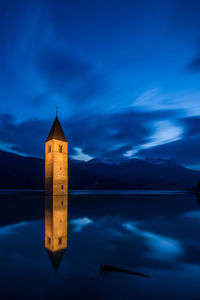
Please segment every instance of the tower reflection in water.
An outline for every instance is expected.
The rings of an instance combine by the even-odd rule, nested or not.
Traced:
[[[52,196],[46,196],[45,199],[45,247],[49,256],[55,271],[58,269],[60,262],[67,247],[67,227],[68,205],[68,195],[57,196],[56,194]]]

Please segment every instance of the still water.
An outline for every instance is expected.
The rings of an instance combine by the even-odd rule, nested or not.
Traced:
[[[23,191],[0,191],[0,198],[1,207],[0,218],[0,299],[196,299],[200,298],[200,206],[197,197],[189,193],[158,192],[144,193],[139,191],[134,193],[128,192],[74,192],[70,193],[67,200],[56,200],[53,209],[47,200],[45,206],[45,196],[43,192]],[[54,255],[57,251],[53,252],[51,248],[51,241],[52,237],[47,228],[51,228],[51,218],[55,217],[58,222],[59,215],[62,215],[56,229],[62,237],[57,244],[60,248],[59,255]],[[149,276],[149,278],[134,275],[122,272],[125,270],[142,273]],[[101,269],[101,265],[114,268],[111,272]],[[66,217],[68,213],[68,222],[64,224]]]

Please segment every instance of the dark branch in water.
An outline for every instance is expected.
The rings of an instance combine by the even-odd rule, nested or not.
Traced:
[[[151,276],[141,273],[137,272],[133,272],[129,270],[126,270],[119,268],[109,265],[100,265],[100,275],[104,277],[105,276],[109,273],[112,272],[117,272],[129,274],[143,277],[148,278]]]

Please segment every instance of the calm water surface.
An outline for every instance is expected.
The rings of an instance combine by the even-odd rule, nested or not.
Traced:
[[[56,273],[51,259],[44,246],[45,235],[44,228],[45,199],[44,192],[0,191],[0,198],[1,207],[0,218],[0,299],[196,299],[200,298],[200,206],[197,197],[189,193],[155,192],[148,193],[112,192],[92,192],[71,193],[68,198],[68,230],[67,241],[68,245],[62,257],[59,258],[59,265]],[[147,274],[151,278],[146,278],[123,273],[115,272],[102,273],[100,269],[101,264],[109,265],[126,270]]]

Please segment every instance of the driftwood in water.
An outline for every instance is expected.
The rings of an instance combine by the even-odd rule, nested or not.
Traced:
[[[101,276],[106,276],[108,273],[113,272],[117,272],[129,274],[143,277],[148,278],[151,276],[142,273],[136,272],[132,272],[132,271],[119,268],[109,265],[100,265],[100,272]]]

